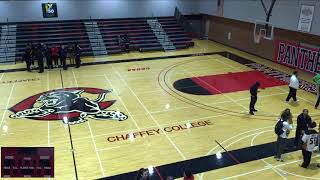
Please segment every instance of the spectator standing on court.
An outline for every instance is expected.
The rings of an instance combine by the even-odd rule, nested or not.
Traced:
[[[72,44],[70,44],[72,43],[68,44],[67,51],[67,58],[69,58],[69,60],[70,64],[74,64],[74,53],[73,49],[74,49]]]
[[[280,118],[277,123],[275,127],[275,133],[277,134],[276,149],[275,159],[282,162],[284,161],[282,157],[282,155],[286,147],[287,143],[288,136],[293,127],[292,119],[292,115],[290,111],[290,109],[285,109],[281,114]]]
[[[258,111],[255,109],[255,105],[257,101],[257,97],[258,89],[260,85],[259,81],[258,83],[257,81],[255,84],[251,86],[250,90],[251,100],[250,98],[249,113],[252,115],[254,115],[254,112]]]
[[[184,177],[183,180],[194,180],[194,178],[193,173],[189,170],[185,170],[183,174]]]
[[[62,45],[61,44],[59,53],[60,61],[60,62],[64,70],[68,69],[67,68],[66,61],[66,54],[67,56],[66,52],[67,53],[64,45]]]
[[[44,52],[46,59],[46,64],[48,69],[53,69],[52,61],[52,57],[51,50],[46,44],[44,47]]]
[[[52,58],[54,63],[54,67],[58,67],[58,63],[59,65],[58,60],[59,54],[59,50],[57,46],[53,46],[51,49]]]
[[[315,105],[315,109],[317,109],[319,105],[320,101],[320,74],[316,74],[313,78],[314,83],[315,81],[317,92],[317,101]]]
[[[298,91],[299,87],[298,72],[296,71],[294,71],[290,78],[289,89],[289,93],[286,99],[286,102],[289,103],[290,99],[293,98],[294,102],[297,103],[298,101],[296,97],[297,89]]]
[[[43,48],[43,44],[38,44],[36,51],[36,58],[38,62],[39,69],[39,73],[43,73],[44,71],[44,63]]]
[[[306,109],[304,109],[302,113],[297,117],[297,124],[295,137],[294,144],[295,147],[299,147],[301,142],[301,138],[304,133],[308,128],[308,126],[306,126],[312,122],[311,118],[308,114],[308,110]]]
[[[76,68],[79,68],[81,64],[81,58],[80,60],[81,54],[81,48],[78,43],[75,43],[74,47],[74,51],[75,57]]]
[[[34,66],[34,61],[36,58],[36,52],[37,48],[35,43],[34,42],[30,44],[31,50],[31,59],[30,64],[31,62],[31,67],[33,70]]]
[[[312,152],[315,151],[316,146],[318,146],[318,134],[316,130],[313,129],[317,126],[316,122],[311,122],[313,123],[309,123],[308,128],[305,132],[302,138],[302,140],[304,143],[302,149],[303,158],[303,162],[301,165],[301,167],[306,168],[309,166],[311,160]]]
[[[31,64],[32,53],[31,44],[27,44],[23,57],[23,59],[26,63],[26,65],[27,71],[31,72],[31,66],[30,68]]]

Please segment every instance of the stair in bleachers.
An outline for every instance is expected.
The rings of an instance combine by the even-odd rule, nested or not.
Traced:
[[[165,51],[175,51],[176,49],[174,45],[170,40],[168,36],[157,19],[148,19],[147,21],[149,25],[153,31],[153,32],[157,38],[157,39],[160,43]]]
[[[16,56],[16,25],[3,25],[1,26],[0,53],[0,63],[10,63],[15,62]]]
[[[11,45],[7,46],[0,46],[0,52],[2,57],[3,52],[15,51],[15,57],[11,55],[12,59],[21,60],[27,43],[44,43],[50,47],[58,45],[66,45],[78,42],[82,49],[82,56],[104,55],[109,54],[122,53],[123,49],[122,50],[118,43],[118,36],[126,34],[128,35],[130,42],[130,51],[145,51],[156,50],[163,51],[164,49],[163,45],[166,46],[174,45],[176,49],[187,48],[192,46],[192,40],[181,26],[179,25],[174,17],[158,17],[157,19],[161,26],[167,37],[163,38],[162,45],[159,41],[158,38],[148,23],[146,18],[109,19],[94,20],[97,24],[89,24],[88,27],[84,24],[89,20],[81,21],[82,20],[63,21],[35,22],[21,23],[17,23],[16,30],[16,45],[11,41],[15,47],[15,50]],[[4,47],[11,47],[10,51]],[[166,41],[171,41],[172,44],[166,43]],[[3,39],[2,43],[9,39]],[[10,53],[3,53],[10,56]],[[12,28],[9,32],[11,35]],[[0,29],[0,37],[2,31]],[[10,43],[3,43],[7,45]],[[8,56],[6,60],[9,60]]]
[[[102,36],[98,25],[97,22],[90,21],[92,22],[84,22],[89,39],[92,51],[93,51],[94,56],[104,55],[108,55],[104,41]]]

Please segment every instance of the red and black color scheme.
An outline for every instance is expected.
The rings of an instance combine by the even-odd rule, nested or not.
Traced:
[[[6,177],[54,177],[54,147],[1,147],[1,177],[5,178]]]
[[[64,123],[71,124],[75,124],[87,121],[88,116],[89,117],[94,119],[103,120],[109,119],[122,121],[128,118],[124,113],[118,111],[110,110],[105,110],[115,103],[115,100],[108,101],[104,101],[106,94],[112,92],[112,90],[107,90],[92,88],[79,87],[77,88],[70,88],[60,89],[44,92],[30,97],[22,101],[9,109],[11,111],[15,114],[10,114],[10,118],[26,118],[36,120],[47,120],[45,121],[63,120]],[[97,99],[91,100],[86,97],[81,96],[86,93],[98,95]]]
[[[277,63],[296,69],[300,69],[300,70],[314,74],[320,72],[320,50],[319,48],[315,48],[309,47],[299,44],[292,42],[280,40],[275,40],[274,62]]]
[[[213,95],[218,94],[236,92],[249,90],[251,85],[258,81],[261,83],[261,88],[264,88],[284,85],[287,83],[267,75],[263,73],[256,71],[247,71],[245,72],[241,72],[222,74],[193,77],[182,79],[174,82],[173,86],[178,90],[185,93],[197,95]]]

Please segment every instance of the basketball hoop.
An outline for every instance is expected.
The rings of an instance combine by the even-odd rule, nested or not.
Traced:
[[[261,35],[259,34],[256,35],[255,33],[254,38],[254,42],[258,44],[259,42],[260,44],[260,41]]]
[[[255,21],[254,32],[254,42],[256,43],[260,43],[260,39],[262,38],[264,39],[271,40],[273,39],[274,29],[273,25],[271,23],[263,21]]]

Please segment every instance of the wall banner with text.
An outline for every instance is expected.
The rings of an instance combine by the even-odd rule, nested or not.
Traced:
[[[298,24],[298,30],[301,31],[306,32],[310,32],[313,18],[314,12],[314,6],[304,5],[302,5],[301,8],[300,16]]]
[[[314,48],[308,47],[291,42],[279,40],[275,40],[274,61],[277,63],[296,69],[300,69],[300,70],[312,73],[320,73],[320,49],[318,48]]]

